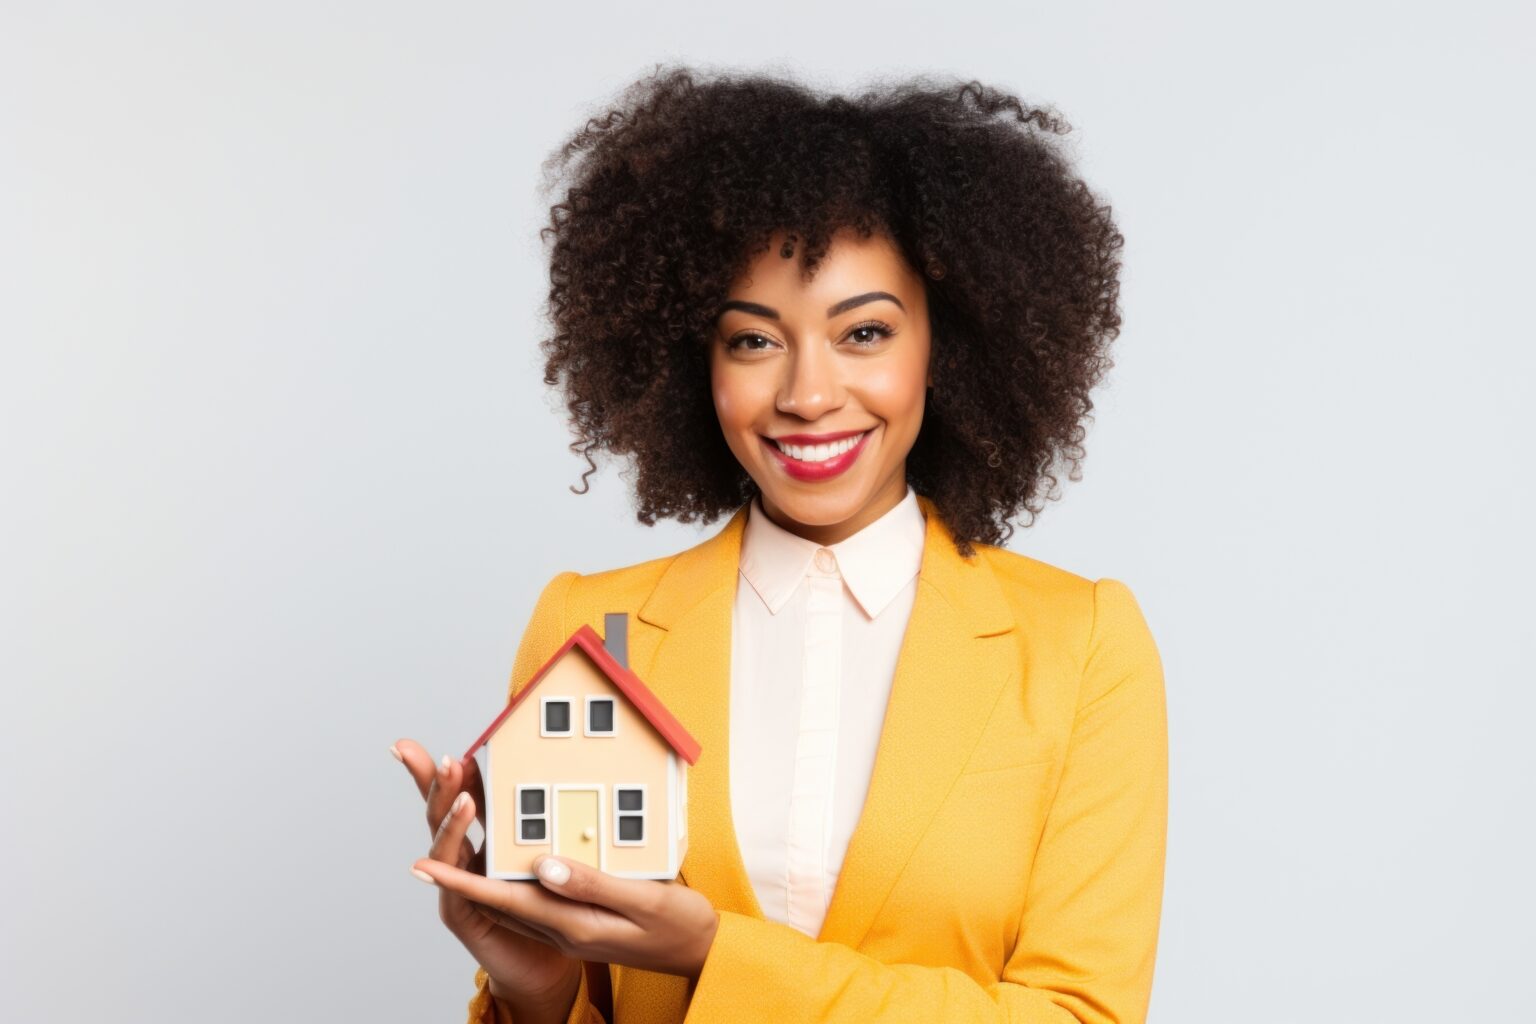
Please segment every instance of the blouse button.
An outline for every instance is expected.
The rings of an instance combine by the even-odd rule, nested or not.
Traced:
[[[836,567],[836,560],[834,555],[828,548],[819,548],[815,554],[814,559],[816,567],[823,572],[832,572]]]

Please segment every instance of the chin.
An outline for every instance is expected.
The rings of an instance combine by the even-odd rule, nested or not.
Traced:
[[[762,489],[765,497],[791,519],[806,526],[831,526],[848,520],[857,514],[867,496],[850,487],[840,487],[824,493],[810,493],[806,490],[777,487],[772,489]]]

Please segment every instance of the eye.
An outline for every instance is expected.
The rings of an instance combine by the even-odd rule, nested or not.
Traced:
[[[734,336],[727,343],[727,348],[732,351],[764,351],[774,343],[765,336],[751,331]],[[758,342],[762,344],[754,344]]]
[[[896,332],[887,324],[877,320],[873,320],[857,325],[849,331],[848,337],[861,347],[872,347],[885,338],[892,336]]]

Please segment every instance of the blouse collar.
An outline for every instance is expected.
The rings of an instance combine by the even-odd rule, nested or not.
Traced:
[[[836,567],[860,608],[873,620],[920,570],[926,527],[925,516],[910,485],[901,501],[876,520],[845,540],[826,546],[836,558]],[[806,576],[814,573],[816,554],[823,546],[785,530],[770,519],[762,510],[760,498],[754,496],[744,529],[739,560],[740,571],[773,614],[777,614]]]

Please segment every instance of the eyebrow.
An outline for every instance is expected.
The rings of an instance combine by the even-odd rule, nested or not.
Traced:
[[[841,300],[828,308],[826,314],[829,319],[858,306],[881,299],[890,300],[905,312],[905,306],[896,296],[884,291],[872,291]],[[764,305],[742,300],[728,300],[722,304],[716,318],[717,319],[729,310],[737,310],[770,319],[779,320],[780,316],[777,310]]]

